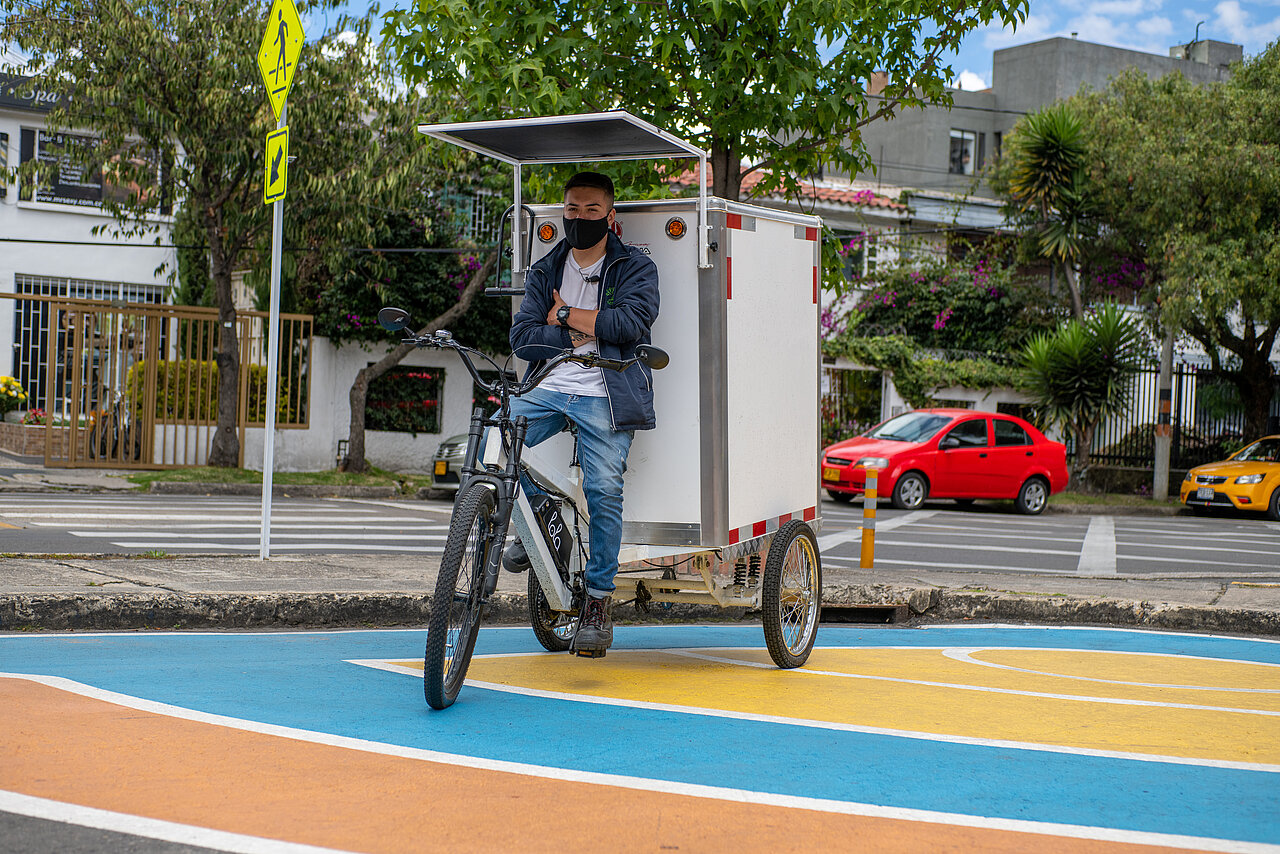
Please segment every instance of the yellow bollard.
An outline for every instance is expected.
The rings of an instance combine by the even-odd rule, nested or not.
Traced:
[[[878,471],[873,468],[867,468],[865,475],[865,485],[863,506],[864,510],[861,544],[861,555],[860,568],[873,568],[874,554],[875,528]]]

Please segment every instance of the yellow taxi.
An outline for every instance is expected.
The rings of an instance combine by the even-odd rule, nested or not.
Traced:
[[[1239,451],[1227,460],[1196,467],[1188,472],[1181,486],[1181,502],[1197,512],[1205,512],[1211,509],[1234,509],[1266,512],[1269,519],[1280,521],[1280,434],[1262,438]]]

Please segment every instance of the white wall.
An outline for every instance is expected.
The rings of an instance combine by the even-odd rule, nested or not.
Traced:
[[[335,466],[338,441],[348,437],[350,420],[349,390],[359,370],[383,357],[392,345],[367,350],[357,345],[348,345],[339,350],[326,339],[317,337],[312,348],[310,426],[307,430],[281,429],[276,431],[274,458],[276,471],[312,471],[330,469]],[[472,380],[460,358],[451,351],[419,350],[410,354],[400,365],[440,367],[445,370],[445,386],[441,401],[442,432],[438,433],[419,433],[416,437],[404,432],[366,431],[366,458],[373,466],[397,472],[422,473],[430,471],[430,458],[443,439],[468,430],[472,400]],[[263,461],[263,428],[248,428],[245,441],[245,468],[261,470]]]

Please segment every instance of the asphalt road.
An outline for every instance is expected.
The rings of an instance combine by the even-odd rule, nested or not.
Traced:
[[[584,838],[602,851],[822,851],[826,850],[1043,852],[1276,851],[1280,831],[1280,646],[1269,640],[1099,628],[973,625],[914,628],[823,626],[806,668],[781,672],[768,663],[759,626],[620,626],[608,657],[593,661],[543,652],[527,627],[484,627],[458,704],[439,714],[426,708],[421,691],[422,631],[0,634],[0,706],[10,713],[0,731],[0,849],[8,851],[281,852],[555,851]]]
[[[1023,517],[998,503],[962,506],[940,501],[913,513],[884,508],[878,510],[875,566],[883,568],[960,569],[1077,575],[1146,574],[1242,577],[1273,576],[1280,571],[1280,524],[1246,517],[1044,515]],[[260,503],[256,498],[199,496],[10,494],[0,496],[0,552],[32,553],[195,554],[256,554],[259,549]],[[336,554],[439,553],[443,548],[451,506],[448,501],[401,501],[285,498],[272,503],[272,554]],[[863,511],[860,505],[842,505],[823,499],[820,544],[825,564],[854,569],[860,561]]]

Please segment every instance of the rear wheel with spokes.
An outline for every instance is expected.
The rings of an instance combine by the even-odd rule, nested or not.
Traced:
[[[774,537],[766,558],[763,577],[762,604],[763,625],[767,648],[774,663],[781,668],[801,667],[807,660],[815,642],[821,604],[821,568],[816,538],[810,526],[798,520],[792,520],[783,525]]]
[[[424,659],[424,691],[427,702],[433,709],[444,709],[454,702],[463,683],[475,643],[481,618],[486,557],[495,534],[493,521],[494,499],[491,489],[482,484],[474,484],[456,503],[429,612],[427,641]]]

